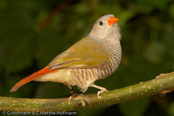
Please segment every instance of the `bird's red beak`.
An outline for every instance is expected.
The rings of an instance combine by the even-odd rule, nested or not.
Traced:
[[[117,22],[119,19],[114,17],[110,17],[108,21],[108,25],[110,26]]]

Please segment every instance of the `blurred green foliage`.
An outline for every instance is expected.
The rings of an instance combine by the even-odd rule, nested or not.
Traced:
[[[121,43],[122,43],[123,55],[122,61],[116,72],[107,78],[96,82],[98,85],[103,86],[110,90],[131,85],[154,78],[161,73],[166,73],[174,70],[174,0],[109,0],[105,1],[99,0],[68,0],[0,0],[0,96],[2,96],[36,98],[46,98],[67,97],[70,95],[67,87],[61,84],[48,82],[44,83],[35,82],[31,82],[27,84],[14,93],[10,93],[9,91],[13,85],[26,76],[44,67],[57,55],[65,50],[79,40],[87,35],[91,29],[96,19],[106,14],[113,14],[119,19],[118,23],[121,29],[122,38]],[[106,115],[129,116],[174,116],[174,100],[173,93],[171,93],[162,98],[158,95],[111,106],[81,111],[77,111],[78,115]],[[85,94],[95,93],[98,91],[93,88],[89,88]],[[77,90],[77,86],[73,88]]]

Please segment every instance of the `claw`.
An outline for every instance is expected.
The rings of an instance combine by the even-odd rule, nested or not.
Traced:
[[[105,89],[101,89],[103,90],[97,92],[97,96],[100,100],[101,97],[100,94],[104,92],[107,92],[108,90],[104,88]]]
[[[101,98],[100,94],[104,92],[105,92],[109,91],[105,88],[94,84],[92,84],[89,86],[100,89],[100,91],[98,91],[97,96],[99,98]]]
[[[84,94],[80,94],[74,93],[69,97],[69,104],[70,104],[72,99],[75,97],[83,95]]]
[[[73,93],[69,98],[69,103],[70,105],[71,100],[78,95],[76,94],[78,93]]]

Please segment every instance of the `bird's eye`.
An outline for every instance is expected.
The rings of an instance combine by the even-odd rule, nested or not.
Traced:
[[[103,25],[103,21],[100,21],[99,24],[101,27]]]

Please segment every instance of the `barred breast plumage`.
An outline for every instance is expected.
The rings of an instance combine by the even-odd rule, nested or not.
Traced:
[[[75,68],[67,69],[69,72],[71,76],[71,82],[70,82],[67,84],[73,85],[77,85],[81,92],[82,90],[83,94],[88,88],[90,84],[94,83],[95,81],[99,79],[103,79],[111,74],[116,70],[120,63],[121,59],[122,50],[121,49],[120,42],[118,41],[116,42],[115,42],[114,46],[110,47],[108,47],[109,52],[111,53],[110,55],[109,64],[111,64],[107,67],[103,69],[100,69],[100,67],[96,67],[88,69],[84,68],[83,69],[79,68]]]

